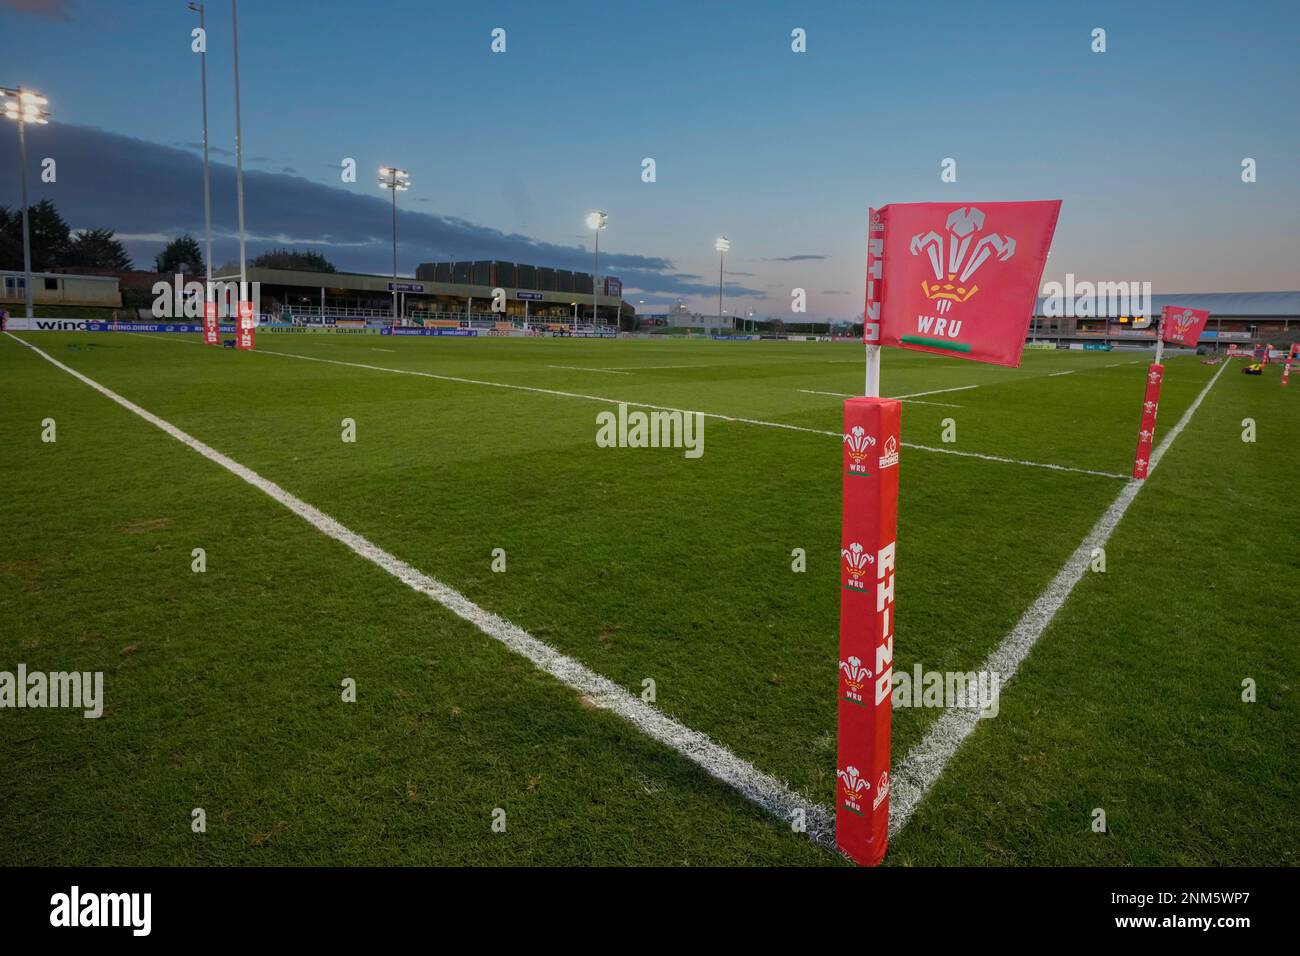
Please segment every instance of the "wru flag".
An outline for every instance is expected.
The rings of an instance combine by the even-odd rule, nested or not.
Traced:
[[[864,334],[867,344],[890,345],[1005,366],[1018,366],[1062,202],[1057,201],[891,204],[872,212],[869,252],[868,296]]]

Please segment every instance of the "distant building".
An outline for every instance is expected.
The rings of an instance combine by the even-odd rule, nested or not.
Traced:
[[[55,306],[121,308],[122,302],[118,279],[114,276],[102,276],[45,272],[32,272],[33,304],[37,306]],[[26,297],[26,277],[23,271],[0,271],[3,286],[0,302],[6,305],[24,305]]]
[[[1200,338],[1200,344],[1212,344],[1218,341],[1235,342],[1289,338],[1300,333],[1300,291],[1276,292],[1190,293],[1151,296],[1152,317],[1158,317],[1163,307],[1169,305],[1210,311],[1210,320]],[[1038,299],[1029,332],[1029,338],[1154,342],[1156,335],[1155,322],[1144,328],[1141,321],[1130,315],[1091,317],[1047,316],[1044,299]]]
[[[494,262],[428,263],[418,266],[416,278],[400,277],[394,285],[391,275],[316,272],[248,267],[247,281],[259,283],[260,300],[255,308],[262,315],[283,316],[286,311],[296,319],[308,320],[341,318],[383,319],[392,316],[394,290],[398,293],[399,312],[406,323],[455,322],[471,314],[477,319],[557,321],[592,322],[592,275],[545,268]],[[612,324],[619,311],[630,313],[635,310],[621,300],[621,282],[609,276],[597,301],[600,322]],[[490,308],[495,287],[504,289],[506,312],[493,314]],[[213,277],[227,281],[239,279],[238,270],[226,268]]]

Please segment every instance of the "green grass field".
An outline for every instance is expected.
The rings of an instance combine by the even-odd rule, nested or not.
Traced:
[[[0,862],[11,864],[843,864],[840,858],[319,531],[267,496],[7,337],[0,337],[0,611],[0,669],[104,671],[105,716],[92,721],[71,710],[0,710]],[[653,679],[658,708],[826,807],[834,804],[838,609],[841,398],[862,388],[861,348],[826,343],[425,339],[261,334],[254,355],[201,347],[196,336],[20,333],[21,338],[296,495],[386,550],[637,695]],[[1300,380],[1281,390],[1277,365],[1251,379],[1234,362],[1216,383],[1109,540],[1105,573],[1087,573],[1001,697],[999,716],[981,723],[891,846],[888,864],[1271,864],[1300,862],[1297,604],[1299,516],[1289,468],[1300,445]],[[903,441],[967,454],[902,450],[895,668],[972,671],[999,644],[1123,488],[1130,470],[1147,357],[1132,353],[1028,352],[1019,370],[892,351],[884,356],[885,392],[918,397],[903,404]],[[712,412],[705,425],[705,450],[597,448],[596,415],[621,400]],[[1169,360],[1159,426],[1170,429],[1216,372],[1191,357]],[[894,760],[915,746],[940,711],[918,707],[894,711]],[[207,572],[191,572],[192,548],[206,550]],[[191,832],[192,809],[205,809],[207,833]],[[806,549],[807,573],[791,572],[794,548]],[[1105,809],[1108,832],[1092,832],[1093,809]],[[356,680],[357,702],[341,701],[343,679]],[[341,441],[343,418],[356,421],[356,442]],[[1242,702],[1243,679],[1256,681],[1257,702]],[[507,831],[492,832],[493,809],[506,810]],[[56,420],[57,442],[41,441],[45,418]],[[507,552],[506,573],[491,570],[495,548]],[[1256,420],[1257,440],[1242,442],[1244,418]]]

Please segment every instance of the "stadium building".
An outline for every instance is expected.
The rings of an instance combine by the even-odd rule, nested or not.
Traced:
[[[1166,305],[1209,311],[1210,319],[1200,338],[1200,346],[1258,341],[1288,342],[1300,339],[1300,291],[1193,293],[1151,296],[1152,315],[1158,317]],[[1107,344],[1114,346],[1152,344],[1157,336],[1155,322],[1145,327],[1131,316],[1065,317],[1051,315],[1044,299],[1039,299],[1029,333],[1030,339],[1077,343],[1088,342]]]
[[[106,276],[40,272],[32,272],[33,306],[118,308],[123,305],[118,278],[114,275]],[[26,274],[22,271],[2,271],[0,275],[0,304],[12,312],[14,306],[24,306],[26,290]]]
[[[393,293],[397,292],[399,324],[415,326],[473,325],[490,327],[494,324],[593,324],[592,275],[584,273],[497,261],[422,263],[413,279],[400,276],[395,284],[391,275],[315,272],[254,267],[246,270],[249,283],[258,283],[256,311],[270,321],[309,324],[367,321],[375,324],[393,321]],[[634,315],[634,309],[622,300],[620,279],[603,276],[601,294],[597,297],[595,325],[613,326],[617,317]],[[495,288],[505,290],[505,313],[490,310]],[[238,271],[225,269],[213,277],[227,281],[238,280]]]

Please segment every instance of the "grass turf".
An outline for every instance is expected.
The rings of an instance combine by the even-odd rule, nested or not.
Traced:
[[[1,666],[106,671],[107,716],[97,722],[54,711],[0,712],[0,782],[12,796],[0,823],[10,862],[822,863],[835,860],[676,757],[305,525],[272,501],[6,338],[0,341],[5,537],[0,547]],[[285,487],[386,549],[636,693],[653,678],[660,707],[825,805],[833,796],[838,585],[839,442],[838,399],[808,391],[853,392],[862,372],[857,349],[818,343],[592,342],[262,335],[258,355],[202,349],[194,337],[39,334],[27,340]],[[1295,711],[1286,682],[1298,655],[1279,638],[1290,551],[1226,529],[1216,497],[1245,512],[1295,516],[1277,485],[1298,427],[1292,395],[1228,371],[1119,527],[1106,575],[1089,575],[1002,700],[1002,715],[979,729],[894,847],[893,862],[1275,862],[1294,850]],[[999,642],[1123,485],[1119,480],[904,448],[896,648],[898,667],[971,670]],[[890,393],[938,392],[904,405],[904,441],[1121,474],[1130,469],[1145,361],[1133,354],[1028,353],[1019,371],[893,352],[885,368]],[[597,448],[595,399],[640,401],[797,426],[811,432],[708,419],[702,459],[671,450]],[[1160,421],[1169,428],[1212,374],[1186,357],[1170,361]],[[895,712],[895,757],[919,740],[937,710]],[[564,392],[559,395],[312,361],[290,355]],[[1230,421],[1257,412],[1261,440],[1245,446]],[[1092,834],[1088,813],[1111,795],[1111,833]],[[1240,701],[1236,672],[1260,681],[1260,704]],[[1214,550],[1214,591],[1197,584],[1207,548]],[[1184,814],[1178,801],[1215,791],[1200,814]],[[340,703],[339,680],[357,678],[359,703]],[[208,834],[190,833],[189,811],[209,812]],[[190,573],[192,547],[207,549],[208,573]],[[58,443],[39,442],[42,418],[57,419]],[[1252,814],[1237,815],[1231,794],[1250,789]],[[791,549],[807,549],[808,573],[791,573]],[[507,809],[507,833],[490,832],[493,808]],[[356,420],[357,443],[340,441],[341,419]],[[491,572],[492,549],[507,550],[508,572]],[[958,441],[940,440],[950,418]]]

